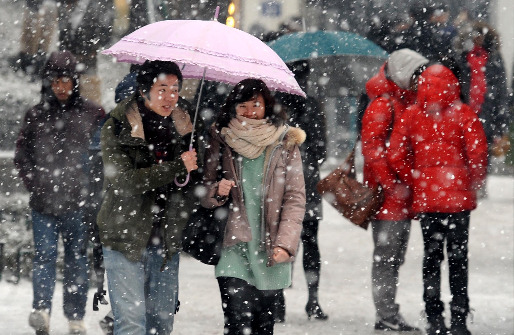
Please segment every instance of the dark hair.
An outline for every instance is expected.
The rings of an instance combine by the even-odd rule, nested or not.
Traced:
[[[499,37],[495,29],[487,23],[482,21],[477,21],[479,22],[475,22],[473,28],[474,32],[484,37],[484,39],[482,47],[488,52],[492,52],[498,50],[500,45]]]
[[[149,92],[156,79],[162,74],[169,75],[173,75],[177,76],[179,85],[179,90],[181,89],[183,77],[179,67],[176,63],[168,61],[147,61],[140,66],[136,79],[139,89],[144,93]]]
[[[427,1],[420,1],[416,3],[415,3],[410,7],[408,11],[410,16],[416,21],[417,21],[417,25],[423,26],[427,24],[429,21],[434,12],[434,5]]]
[[[302,89],[306,90],[307,86],[307,83],[310,72],[310,65],[308,61],[306,60],[298,60],[300,61],[290,62],[292,63],[287,63],[287,67],[292,71],[295,76],[295,78],[298,83]]]
[[[276,126],[280,126],[284,124],[287,118],[285,111],[281,108],[275,108],[275,100],[267,86],[262,80],[250,78],[241,81],[235,86],[229,94],[225,102],[221,108],[220,113],[217,119],[216,125],[218,129],[228,126],[229,122],[236,116],[236,105],[250,100],[261,93],[265,103],[265,113],[264,117],[271,123]]]

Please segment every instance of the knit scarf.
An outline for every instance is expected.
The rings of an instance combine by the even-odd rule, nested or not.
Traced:
[[[470,99],[469,104],[472,109],[478,114],[480,114],[483,102],[485,101],[485,96],[487,89],[487,85],[485,73],[485,69],[488,59],[488,53],[484,48],[479,46],[475,46],[469,53],[467,56],[467,60],[469,64],[471,70],[470,93],[469,91]]]
[[[254,159],[260,156],[268,146],[272,144],[278,140],[286,128],[286,126],[282,126],[278,127],[268,123],[266,119],[257,120],[246,118],[241,116],[237,116],[232,119],[227,127],[222,128],[221,133],[224,137],[227,144],[230,147],[239,154],[249,159]]]

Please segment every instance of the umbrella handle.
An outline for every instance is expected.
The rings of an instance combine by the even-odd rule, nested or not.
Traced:
[[[190,179],[190,174],[188,171],[188,173],[184,182],[185,183],[180,183],[177,178],[176,176],[174,180],[174,181],[177,186],[182,187],[183,187],[188,184],[188,183]],[[189,149],[189,151],[193,151],[193,147],[192,144],[190,144]]]

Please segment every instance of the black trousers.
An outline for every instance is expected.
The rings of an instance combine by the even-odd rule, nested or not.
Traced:
[[[444,303],[440,300],[441,290],[441,264],[444,259],[444,245],[446,240],[446,249],[448,257],[449,269],[449,284],[452,297],[451,305],[452,315],[456,310],[466,315],[469,310],[468,285],[468,248],[470,211],[464,211],[457,213],[427,213],[420,215],[420,219],[424,243],[423,274],[424,293],[423,298],[425,303],[426,311],[428,317],[440,315],[444,309]]]
[[[259,290],[245,281],[237,278],[227,277],[218,277],[217,280],[220,288],[222,307],[224,314],[224,335],[272,335],[275,323],[273,314],[276,297],[280,290]]]
[[[320,268],[320,254],[318,244],[318,232],[319,220],[314,219],[312,220],[307,220],[303,221],[303,226],[301,236],[303,247],[303,267],[305,272],[311,271],[317,274],[318,279],[319,278]]]

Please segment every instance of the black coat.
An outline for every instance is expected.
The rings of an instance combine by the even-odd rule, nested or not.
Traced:
[[[315,219],[322,219],[321,195],[316,191],[316,186],[320,179],[320,166],[326,157],[326,120],[321,108],[317,100],[311,97],[304,98],[296,95],[278,93],[276,96],[278,102],[285,106],[288,112],[288,124],[303,129],[307,136],[305,141],[300,147],[305,181],[306,199],[306,211],[304,220]]]
[[[504,63],[502,57],[498,51],[489,52],[488,60],[485,68],[486,86],[487,88],[484,101],[479,116],[485,131],[488,143],[492,143],[494,137],[499,137],[508,132],[508,128],[510,122],[508,110],[508,102],[507,81]],[[461,60],[462,66],[462,91],[465,103],[469,102],[470,96],[470,90],[471,70],[467,61],[467,57],[468,53],[464,53]]]

